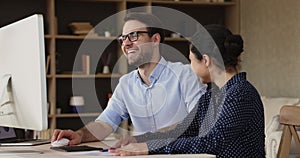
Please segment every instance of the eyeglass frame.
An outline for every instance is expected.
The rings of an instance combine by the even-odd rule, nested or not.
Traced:
[[[125,35],[120,35],[117,39],[118,43],[122,46],[123,42],[128,38],[128,39],[130,42],[134,42],[138,40],[139,38],[139,34],[141,33],[145,33],[150,34],[150,32],[146,31],[135,31],[131,32]],[[131,37],[132,35],[136,35],[136,39],[131,39],[130,35]]]

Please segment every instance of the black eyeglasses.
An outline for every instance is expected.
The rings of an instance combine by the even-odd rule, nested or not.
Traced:
[[[117,40],[118,40],[118,42],[121,46],[126,39],[128,36],[129,41],[134,42],[138,40],[138,34],[143,33],[150,33],[146,31],[133,31],[135,32],[131,32],[126,35],[120,35]]]

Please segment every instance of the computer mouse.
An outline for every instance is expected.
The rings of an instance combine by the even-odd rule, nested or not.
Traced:
[[[61,138],[63,139],[57,140],[51,143],[51,146],[56,147],[64,146],[68,145],[68,144],[70,140],[66,138]]]

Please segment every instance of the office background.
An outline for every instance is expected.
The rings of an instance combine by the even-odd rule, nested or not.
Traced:
[[[295,97],[299,98],[300,94],[300,9],[299,11],[300,4],[300,0],[288,0],[284,1],[280,0],[241,0],[241,33],[245,42],[245,52],[242,58],[243,62],[241,63],[242,69],[248,72],[248,78],[258,89],[262,95],[270,97]]]
[[[242,70],[248,71],[248,78],[257,88],[263,96],[274,97],[294,97],[299,98],[300,86],[299,75],[298,71],[299,47],[300,35],[299,30],[299,12],[300,0],[286,0],[288,1],[276,0],[269,1],[261,0],[239,0],[237,4],[211,8],[207,5],[201,6],[204,8],[209,7],[217,15],[222,12],[218,9],[235,7],[240,5],[238,15],[231,15],[229,18],[234,21],[232,25],[235,29],[238,24],[245,43],[245,52],[242,58]],[[70,52],[65,50],[66,46],[71,47],[69,50],[76,50],[70,45],[79,45],[81,39],[73,36],[67,35],[67,24],[65,19],[69,20],[70,16],[81,16],[81,12],[71,12],[73,8],[68,8],[64,3],[72,3],[75,1],[57,1],[58,5],[54,8],[53,3],[47,4],[55,0],[41,1],[37,0],[23,1],[19,0],[15,2],[5,1],[0,6],[1,12],[6,14],[0,14],[0,26],[13,22],[17,19],[28,16],[23,13],[39,12],[46,15],[48,10],[57,12],[59,26],[58,29],[59,35],[49,35],[51,31],[58,31],[53,28],[49,30],[49,23],[45,22],[46,38],[46,43],[52,46],[54,42],[60,48],[59,52]],[[52,72],[53,75],[48,76],[50,97],[52,99],[49,118],[49,124],[52,129],[56,127],[62,127],[67,128],[64,122],[78,122],[82,121],[79,115],[70,112],[68,104],[69,98],[71,93],[70,89],[65,91],[66,87],[71,87],[71,74],[66,75],[56,74]],[[106,14],[100,16],[108,16],[120,9],[115,3],[106,1],[100,6],[108,8],[114,6],[115,11],[111,9]],[[80,115],[88,121],[92,120],[100,114],[88,111],[88,113]],[[193,15],[198,15],[199,6],[194,7],[191,5],[175,5],[175,7],[188,9],[191,7],[195,11]],[[129,8],[131,7],[148,4],[135,0],[127,4]],[[99,75],[97,79],[103,81],[110,83],[108,75]],[[107,102],[106,96],[108,92],[106,91],[99,97],[102,102]],[[48,52],[56,53],[55,46],[45,48]],[[98,90],[109,89],[109,84],[102,84]],[[177,44],[183,42],[180,40],[176,41],[172,39],[168,42]],[[114,51],[118,46],[115,41],[110,50]],[[86,105],[95,105],[87,102],[92,99],[86,98]],[[75,8],[80,8],[83,12],[83,7],[77,4]],[[73,128],[81,127],[81,124],[75,124]],[[87,75],[78,77],[91,78]],[[61,112],[56,111],[60,106]],[[85,6],[90,6],[90,3],[84,4]],[[89,88],[84,91],[90,92]],[[210,13],[211,10],[204,10]],[[52,66],[57,65],[52,62]],[[56,85],[61,88],[56,89]],[[187,44],[184,48],[188,49]],[[206,14],[213,16],[215,14]],[[54,18],[46,16],[45,18]],[[102,37],[97,40],[101,41]],[[62,22],[66,24],[59,24]],[[4,4],[10,4],[9,6]],[[115,78],[117,80],[119,76]]]

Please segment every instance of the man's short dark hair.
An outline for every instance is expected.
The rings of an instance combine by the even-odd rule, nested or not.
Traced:
[[[160,42],[162,43],[164,40],[165,35],[165,31],[164,30],[161,22],[158,17],[154,16],[153,14],[142,12],[130,12],[132,13],[128,13],[124,19],[125,23],[126,22],[130,20],[136,20],[143,23],[147,26],[147,30],[150,37],[156,33],[159,33],[161,37]]]

